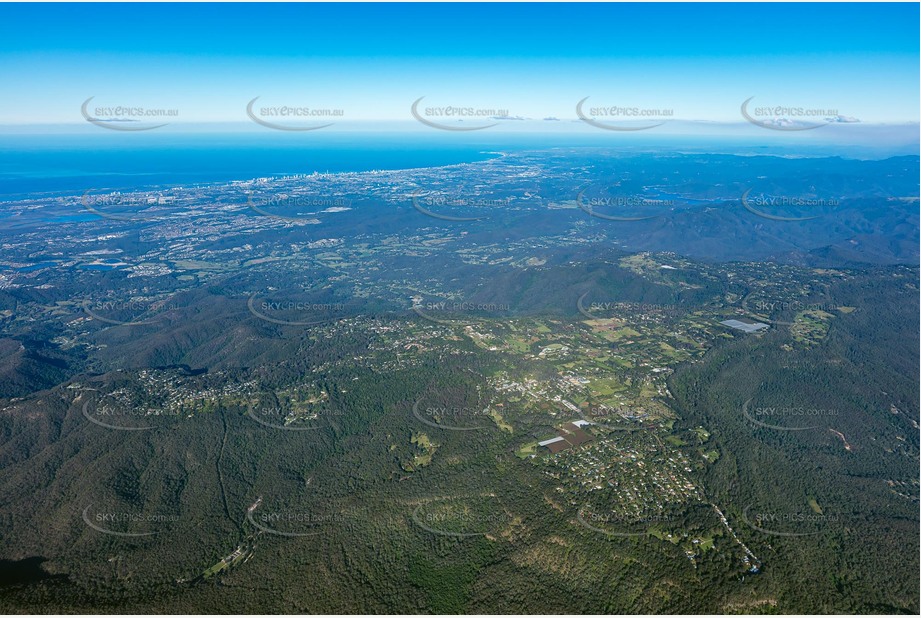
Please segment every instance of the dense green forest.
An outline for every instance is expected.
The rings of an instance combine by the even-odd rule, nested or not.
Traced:
[[[293,329],[255,321],[248,332],[261,354],[247,365],[226,363],[209,372],[190,371],[164,342],[145,352],[163,363],[162,383],[197,393],[221,393],[197,407],[153,416],[111,415],[104,406],[117,395],[137,405],[167,406],[169,398],[141,388],[138,370],[81,374],[24,402],[7,398],[0,424],[0,546],[5,574],[0,593],[2,610],[39,612],[414,613],[645,613],[918,612],[918,436],[917,271],[895,268],[852,273],[827,289],[825,302],[860,309],[839,315],[815,344],[791,346],[790,331],[777,328],[758,336],[723,334],[701,358],[680,364],[668,380],[671,446],[639,436],[628,439],[694,460],[688,474],[701,493],[700,501],[665,505],[657,516],[657,531],[629,521],[622,537],[580,525],[582,500],[565,493],[539,462],[514,454],[526,441],[543,437],[550,426],[536,414],[505,408],[515,432],[490,422],[477,431],[455,431],[419,422],[413,404],[473,411],[483,405],[483,377],[513,369],[457,333],[421,340],[409,363],[401,334],[409,318],[385,312],[332,328]],[[582,269],[581,274],[615,298],[672,304],[680,314],[702,309],[710,295],[745,294],[737,284],[691,274],[673,275],[689,291],[676,296],[666,284],[635,281],[620,271]],[[483,298],[536,295],[553,284],[515,280],[486,287]],[[816,410],[813,416],[771,419],[796,430],[777,430],[750,421],[755,409]],[[706,538],[712,548],[690,561],[684,545],[660,538],[666,533]],[[568,287],[548,314],[580,320]],[[757,557],[756,569],[740,563],[740,542]],[[711,504],[724,512],[737,540],[720,523]],[[119,432],[94,421],[112,425],[145,428]],[[307,380],[311,387],[301,392],[290,385]],[[704,450],[719,454],[706,462],[699,455]],[[247,343],[232,352],[247,358]]]

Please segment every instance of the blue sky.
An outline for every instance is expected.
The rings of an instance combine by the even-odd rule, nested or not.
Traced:
[[[575,103],[588,95],[596,105],[621,105],[674,110],[674,118],[739,122],[739,104],[752,95],[762,104],[831,108],[865,122],[919,121],[919,8],[917,4],[690,4],[612,5],[586,4],[348,5],[187,4],[1,5],[0,10],[0,79],[5,91],[0,104],[0,124],[81,123],[80,104],[92,95],[96,104],[179,109],[179,122],[246,122],[245,104],[256,95],[266,104],[341,109],[348,120],[410,120],[409,105],[423,95],[427,104],[507,109],[512,116],[575,118]]]

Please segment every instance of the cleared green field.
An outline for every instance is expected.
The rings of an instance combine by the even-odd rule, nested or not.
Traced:
[[[701,539],[701,543],[699,545],[701,552],[706,552],[714,548],[715,542],[713,536]]]
[[[589,384],[589,389],[594,396],[605,397],[627,390],[627,387],[621,383],[616,378],[612,378],[594,379]]]
[[[508,338],[505,342],[508,347],[515,352],[523,354],[530,352],[530,343],[521,337],[513,336]]]
[[[808,503],[811,509],[816,513],[821,515],[823,512],[820,506],[817,502],[815,498],[809,496]]]
[[[538,441],[534,441],[525,444],[518,449],[515,453],[518,458],[525,459],[531,455],[536,454],[538,446]]]
[[[612,342],[620,341],[626,339],[638,338],[642,336],[640,333],[632,328],[628,327],[624,327],[613,331],[602,331],[598,333],[605,339]]]
[[[676,435],[670,435],[665,438],[665,441],[677,447],[683,446],[687,443]]]

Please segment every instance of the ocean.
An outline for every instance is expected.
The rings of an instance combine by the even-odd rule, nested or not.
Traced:
[[[764,135],[764,129],[751,135],[673,135],[648,133],[625,135],[594,130],[578,134],[538,134],[498,132],[456,133],[440,131],[322,131],[303,133],[268,131],[187,131],[171,130],[125,133],[83,126],[77,131],[28,133],[24,131],[0,132],[0,201],[64,194],[81,194],[88,190],[137,190],[145,188],[223,182],[261,177],[324,172],[352,172],[433,167],[478,161],[496,156],[499,151],[541,150],[550,148],[599,147],[639,151],[668,152],[688,151],[743,154],[880,157],[917,152],[915,145],[886,147],[878,151],[830,144],[791,142],[786,135]]]
[[[461,143],[418,136],[355,136],[310,137],[283,135],[220,134],[134,135],[0,135],[0,201],[64,193],[82,193],[89,189],[139,189],[156,186],[175,186],[317,172],[357,172],[378,169],[400,169],[440,166],[483,160],[493,156],[487,144],[473,142]]]

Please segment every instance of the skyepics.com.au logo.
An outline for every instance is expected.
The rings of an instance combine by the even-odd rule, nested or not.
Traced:
[[[745,100],[741,105],[741,114],[744,119],[753,125],[770,130],[791,132],[812,130],[831,124],[848,124],[859,123],[858,119],[840,115],[837,109],[829,108],[812,108],[799,105],[756,105],[752,104],[754,96]]]
[[[111,130],[122,131],[146,131],[161,128],[170,123],[161,122],[165,119],[176,119],[179,115],[179,110],[172,108],[149,108],[137,105],[102,105],[92,104],[94,97],[90,97],[84,101],[81,107],[81,113],[85,120],[97,126]]]
[[[741,197],[741,202],[744,208],[749,212],[765,219],[776,221],[789,222],[809,221],[820,217],[840,205],[840,200],[833,198],[782,196],[759,194],[752,194],[753,189],[748,188]]]
[[[459,538],[487,537],[497,534],[514,523],[514,518],[501,505],[494,494],[485,494],[477,496],[449,497],[428,499],[420,503],[411,514],[411,519],[418,527],[427,532],[439,536]]]
[[[124,405],[113,400],[88,400],[82,404],[82,413],[86,420],[96,425],[107,429],[121,431],[140,431],[154,429],[149,420],[150,415],[148,410],[142,407]]]
[[[82,520],[89,528],[106,535],[121,537],[149,537],[159,534],[180,520],[179,514],[159,514],[112,510],[105,510],[95,509],[91,503],[82,512]]]
[[[429,426],[444,430],[455,431],[471,431],[487,429],[490,423],[490,414],[487,406],[458,406],[426,404],[422,398],[416,401],[412,407],[412,414],[418,421]]]
[[[842,310],[851,310],[829,302],[807,302],[797,299],[791,301],[787,300],[765,299],[761,298],[754,300],[750,299],[754,293],[742,299],[741,307],[745,312],[756,316],[759,321],[766,322],[773,325],[794,326],[796,322],[778,320],[767,316],[786,313],[799,314],[805,312],[821,312],[830,313]]]
[[[180,197],[170,192],[144,193],[131,193],[125,194],[116,191],[104,194],[97,194],[94,189],[88,189],[81,197],[80,204],[84,209],[93,214],[110,220],[131,222],[138,221],[154,221],[163,220],[180,215],[189,214],[184,210],[179,210]]]
[[[413,192],[411,199],[413,207],[419,212],[427,216],[445,221],[460,222],[467,222],[476,221],[488,218],[497,209],[507,209],[512,201],[512,197],[498,198],[492,198],[484,196],[476,196],[462,197],[431,193],[425,194],[420,190]],[[458,213],[470,213],[466,216],[462,216]]]
[[[638,302],[604,302],[598,301],[584,302],[587,293],[580,296],[577,308],[582,315],[588,319],[595,320],[620,314],[641,315],[646,315],[653,312],[674,311],[678,305],[670,304],[642,303]]]
[[[282,193],[269,195],[257,195],[247,193],[247,205],[251,210],[260,215],[291,223],[314,225],[320,224],[322,215],[352,210],[353,205],[352,200],[343,196],[307,195]]]
[[[413,299],[412,311],[421,318],[430,322],[445,326],[469,326],[481,319],[492,318],[502,315],[508,315],[511,310],[511,304],[453,300],[445,301],[434,301],[424,302],[421,298],[417,297]]]
[[[751,397],[742,405],[742,415],[749,421],[757,426],[778,431],[802,431],[818,429],[822,426],[819,423],[836,418],[840,412],[836,409],[811,406],[773,406],[759,405]]]
[[[647,130],[660,126],[668,120],[673,119],[675,114],[674,110],[670,108],[648,108],[631,105],[585,105],[590,97],[585,97],[576,104],[576,114],[581,121],[593,127],[609,131],[631,132]]]
[[[273,405],[268,405],[258,402],[247,404],[246,414],[249,418],[266,427],[288,431],[310,431],[327,428],[338,419],[345,416],[344,412],[330,406],[324,397],[317,397],[315,401],[302,405],[295,404],[287,406]]]
[[[789,301],[783,300],[771,300],[759,299],[746,305],[758,313],[790,312],[814,311],[831,312],[838,311],[840,306],[830,302],[805,302],[798,300]]]
[[[642,316],[654,313],[670,312],[677,310],[677,305],[671,304],[648,303],[624,301],[606,301],[588,300],[593,291],[589,290],[578,297],[576,304],[576,308],[581,315],[590,320],[604,319],[620,315],[638,315]]]
[[[263,104],[257,105],[257,101],[262,97],[256,97],[249,101],[246,107],[246,113],[250,120],[261,126],[275,130],[294,132],[314,131],[332,126],[336,122],[327,122],[331,120],[338,120],[343,118],[345,114],[344,110],[337,108],[316,108],[304,105],[267,105]]]
[[[287,326],[314,326],[338,321],[344,317],[345,305],[342,303],[314,302],[307,300],[297,300],[290,298],[264,297],[259,293],[254,293],[248,299],[247,306],[250,313],[258,319],[273,324]]]
[[[316,536],[332,532],[349,524],[355,517],[351,514],[343,512],[331,512],[327,510],[299,509],[279,509],[271,510],[262,508],[262,497],[255,503],[248,508],[246,516],[248,522],[263,533],[290,538]]]
[[[411,115],[419,122],[429,127],[441,130],[459,132],[484,130],[498,125],[498,122],[489,122],[489,120],[498,120],[511,119],[508,109],[450,105],[430,105],[424,106],[420,105],[425,97],[423,96],[414,101],[410,108]]]
[[[179,305],[174,301],[168,299],[148,300],[91,300],[87,299],[82,302],[82,309],[90,318],[106,324],[125,326],[146,326],[155,324],[170,312],[179,309]]]
[[[667,525],[672,519],[666,514],[631,514],[606,511],[598,512],[583,506],[576,514],[576,520],[583,527],[595,532],[612,537],[640,537],[650,535],[649,528],[658,525]]]
[[[572,409],[581,419],[575,423],[583,429],[598,428],[606,431],[625,432],[649,431],[655,429],[655,424],[647,421],[649,414],[637,411],[633,408],[626,406],[616,408],[602,404],[581,408]]]
[[[743,510],[742,519],[751,528],[765,534],[782,537],[800,537],[821,534],[840,521],[840,516],[835,514],[827,514],[815,504],[812,512],[801,512],[753,509],[750,504]]]
[[[628,222],[648,220],[663,216],[677,204],[672,200],[658,199],[640,196],[622,196],[596,195],[600,191],[587,188],[580,191],[576,197],[576,205],[584,212],[593,217],[610,221]]]

